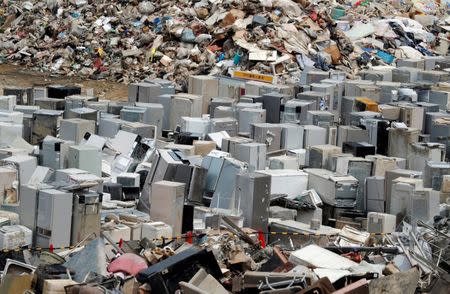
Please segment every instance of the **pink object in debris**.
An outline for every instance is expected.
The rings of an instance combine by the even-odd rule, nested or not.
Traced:
[[[137,275],[141,270],[148,268],[147,263],[145,259],[135,254],[131,253],[125,253],[110,263],[107,270],[112,273],[123,272],[133,276]]]

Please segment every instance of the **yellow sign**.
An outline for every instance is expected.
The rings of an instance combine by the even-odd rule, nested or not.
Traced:
[[[234,71],[233,73],[233,77],[238,78],[246,79],[249,80],[253,80],[268,83],[273,83],[274,81],[274,77],[270,75],[259,74],[248,72],[238,71]]]
[[[103,48],[99,47],[97,50],[99,57],[103,57],[104,56],[104,52]]]

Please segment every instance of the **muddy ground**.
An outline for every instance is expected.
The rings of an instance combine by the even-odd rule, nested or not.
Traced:
[[[127,85],[123,84],[106,81],[87,80],[77,77],[53,76],[48,73],[32,71],[24,67],[7,64],[0,64],[0,96],[3,92],[3,87],[12,86],[30,87],[31,86],[45,86],[51,84],[74,84],[82,86],[83,90],[82,91],[88,88],[94,89],[94,93],[101,99],[106,99],[110,100],[123,101],[127,101]]]

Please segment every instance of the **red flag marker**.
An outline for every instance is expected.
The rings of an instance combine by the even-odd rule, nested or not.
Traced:
[[[258,234],[258,238],[260,242],[262,248],[265,248],[266,246],[265,238],[264,237],[264,233],[261,231],[259,231]]]
[[[190,231],[186,233],[186,242],[190,244],[194,244],[193,243],[192,231],[191,233]]]

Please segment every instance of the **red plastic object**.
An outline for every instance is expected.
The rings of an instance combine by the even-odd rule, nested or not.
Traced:
[[[362,261],[362,256],[357,252],[351,252],[341,255],[353,261],[358,262],[358,263]]]
[[[101,58],[96,58],[93,63],[94,68],[100,68],[102,66],[103,62]]]
[[[209,50],[214,53],[221,50],[223,49],[219,46],[215,45],[212,45],[208,47]]]

